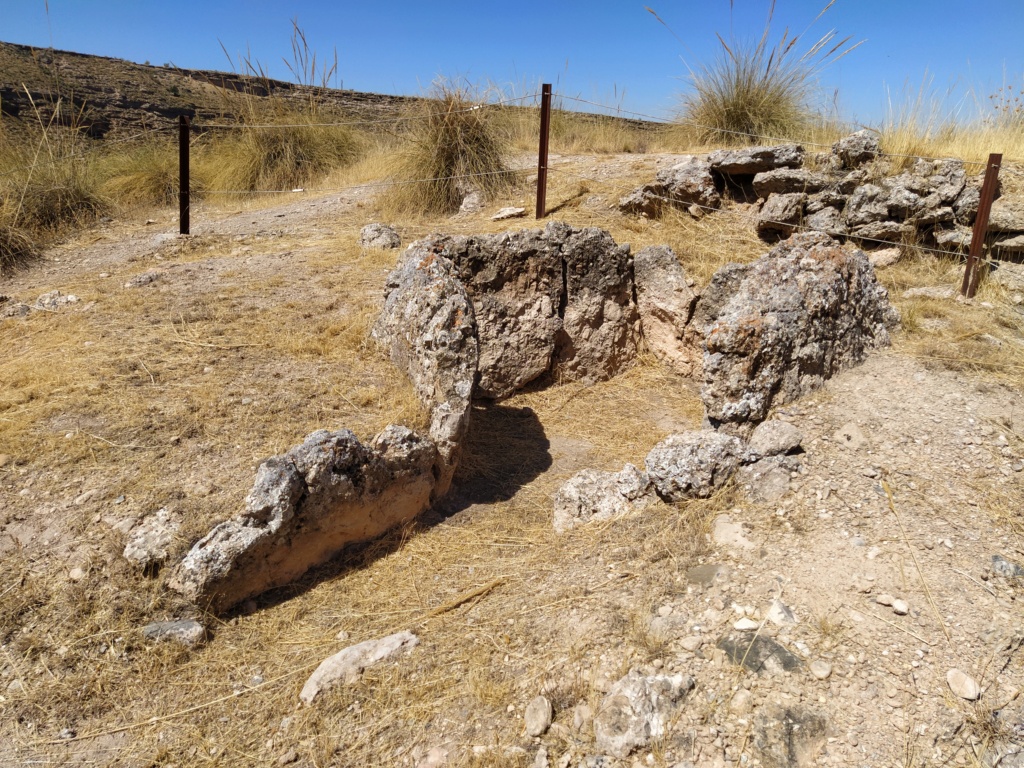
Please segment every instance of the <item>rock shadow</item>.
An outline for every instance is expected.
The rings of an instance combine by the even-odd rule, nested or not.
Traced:
[[[537,414],[530,408],[516,408],[488,401],[474,402],[468,434],[463,445],[463,455],[451,489],[445,497],[412,521],[370,541],[347,546],[328,562],[309,571],[293,583],[270,590],[244,601],[222,614],[224,619],[250,614],[285,602],[305,593],[324,582],[346,577],[399,550],[416,531],[433,527],[475,504],[490,504],[511,499],[517,491],[552,466],[549,441]]]
[[[451,490],[445,499],[421,516],[421,521],[439,522],[475,504],[490,504],[509,500],[524,486],[550,468],[553,462],[550,452],[550,442],[535,411],[528,407],[518,408],[487,401],[477,401],[474,405],[462,458]]]

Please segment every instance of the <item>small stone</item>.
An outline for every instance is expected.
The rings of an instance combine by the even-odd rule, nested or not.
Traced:
[[[75,730],[71,728],[64,728],[58,733],[58,738],[62,740],[67,740],[74,739],[77,735]]]
[[[732,714],[741,715],[745,714],[750,711],[751,705],[752,695],[749,690],[741,689],[734,694],[729,704],[729,710]]]
[[[538,737],[544,734],[551,725],[553,717],[553,708],[551,703],[545,696],[536,696],[527,706],[524,715],[526,734],[532,737]]]
[[[777,626],[794,625],[799,623],[792,609],[786,605],[781,600],[775,599],[767,613],[767,619]]]
[[[894,598],[890,595],[886,593],[883,593],[875,596],[875,602],[876,604],[889,607],[894,605]]]
[[[75,582],[79,582],[83,580],[86,576],[86,572],[80,567],[75,567],[70,570],[68,576],[69,580]]]
[[[817,660],[810,663],[810,671],[815,678],[819,680],[826,680],[832,675],[832,665],[829,663],[821,660]]]
[[[343,642],[349,640],[350,634],[347,630],[341,630],[336,634],[335,639]]]
[[[993,555],[991,559],[992,564],[991,569],[995,575],[1010,579],[1020,578],[1024,577],[1024,567],[1021,566],[998,555]]]
[[[969,701],[977,700],[980,696],[981,692],[978,683],[971,677],[956,668],[948,670],[946,678],[950,689],[956,696]]]
[[[662,617],[667,617],[673,613],[673,609],[671,605],[664,605],[658,608],[658,615]]]
[[[869,262],[876,268],[883,268],[891,266],[895,264],[900,260],[902,253],[900,247],[893,247],[870,252],[867,254]]]
[[[0,454],[0,468],[5,467],[10,464],[12,460],[10,455],[6,454]]]
[[[394,249],[399,247],[401,243],[401,238],[397,231],[392,227],[384,224],[376,223],[365,225],[360,231],[359,244],[362,248]]]
[[[901,599],[898,599],[893,602],[892,606],[893,610],[896,615],[907,615],[909,612],[909,606],[907,602]]]
[[[183,620],[156,622],[149,624],[142,628],[142,633],[146,639],[156,642],[175,642],[186,647],[197,647],[206,641],[206,631],[204,626],[196,620],[187,619]]]
[[[519,207],[505,207],[496,212],[491,218],[492,221],[498,221],[521,217],[525,215],[525,208]]]
[[[738,621],[733,626],[735,630],[744,631],[757,630],[759,623],[748,618],[744,617]]]
[[[703,644],[703,637],[696,635],[692,635],[683,638],[680,642],[680,646],[687,651],[694,652]]]
[[[280,765],[287,765],[296,762],[298,759],[298,753],[294,748],[290,748],[278,758],[277,763]]]

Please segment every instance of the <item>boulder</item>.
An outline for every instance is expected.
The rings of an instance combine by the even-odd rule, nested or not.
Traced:
[[[675,207],[684,208],[692,204],[712,208],[719,208],[721,201],[709,163],[705,158],[686,156],[681,161],[672,166],[657,173],[656,180],[663,188]]]
[[[789,194],[771,194],[765,202],[758,216],[756,225],[758,234],[763,238],[773,238],[786,237],[793,233],[802,221],[804,206],[808,196],[803,193],[791,193]]]
[[[476,395],[494,399],[506,397],[539,377],[549,374],[567,380],[595,381],[608,379],[634,362],[641,333],[639,319],[633,295],[632,266],[628,245],[617,245],[606,231],[595,228],[574,228],[554,221],[543,230],[529,230],[492,235],[432,239],[429,246],[454,265],[456,276],[472,303],[479,342],[479,378]]]
[[[846,169],[854,169],[874,159],[880,153],[880,144],[876,135],[867,130],[861,130],[843,138],[834,143],[832,147],[832,154],[838,159],[840,167]]]
[[[874,184],[865,184],[857,187],[851,194],[844,209],[844,219],[848,226],[853,227],[886,220],[889,216],[889,208],[887,203],[888,191],[882,187]]]
[[[299,695],[303,703],[310,705],[320,693],[339,684],[350,685],[358,680],[366,668],[377,664],[405,650],[410,650],[418,644],[418,638],[410,632],[404,631],[378,639],[366,641],[346,648],[323,661],[306,681]]]
[[[286,454],[265,460],[258,469],[256,481],[246,500],[245,510],[238,516],[216,526],[190,549],[167,583],[198,605],[218,613],[269,589],[289,584],[312,568],[327,561],[348,544],[369,540],[417,516],[430,504],[439,452],[432,442],[403,427],[389,426],[366,447],[349,430],[315,432]]]
[[[812,194],[822,191],[829,183],[828,178],[822,174],[798,168],[779,168],[774,170],[758,173],[753,180],[753,189],[758,196],[767,198],[770,194],[782,194],[799,193]]]
[[[397,231],[391,226],[379,223],[372,223],[363,227],[360,232],[359,243],[361,248],[395,249],[401,245],[401,239]]]
[[[803,223],[806,228],[815,231],[819,231],[834,237],[845,235],[847,231],[841,212],[833,207],[824,207],[818,211],[806,216]]]
[[[471,401],[480,356],[474,307],[450,260],[441,255],[439,243],[428,239],[410,245],[397,267],[388,275],[384,307],[372,330],[373,337],[387,349],[391,361],[408,376],[419,398],[430,414],[429,436],[437,448],[436,468],[438,481],[433,490],[433,499],[439,498],[447,492],[461,453],[461,442],[468,429]]]
[[[634,276],[637,304],[644,340],[648,349],[660,360],[681,375],[689,377],[699,373],[703,351],[686,331],[698,300],[674,252],[668,246],[648,246],[634,256]]]
[[[632,261],[628,244],[618,246],[606,231],[595,228],[571,228],[563,224],[551,223],[546,230],[547,236],[563,238],[561,248],[565,288],[564,309],[561,314],[562,326],[557,339],[552,368],[553,373],[558,379],[591,383],[608,379],[630,366],[635,361],[641,333],[638,311],[633,298]]]
[[[647,746],[664,735],[681,707],[687,695],[695,686],[693,678],[681,674],[644,676],[634,670],[613,684],[605,697],[593,722],[595,745],[600,752],[623,759],[635,750]]]
[[[670,436],[652,448],[645,460],[647,474],[657,493],[664,501],[675,502],[695,498],[706,498],[728,481],[747,454],[746,445],[735,437],[710,430],[694,430]]]
[[[988,227],[989,231],[999,233],[1024,233],[1024,200],[1017,198],[1000,198],[993,203],[990,214]]]
[[[436,239],[433,244],[454,267],[454,276],[463,286],[476,320],[479,343],[479,376],[475,396],[487,398],[506,397],[550,370],[558,333],[561,327],[559,312],[563,298],[563,270],[560,240],[547,237],[540,229],[499,234]]]
[[[718,306],[715,320],[708,320],[702,395],[710,425],[744,433],[765,419],[773,405],[781,405],[817,388],[836,373],[863,360],[871,349],[889,344],[889,331],[899,320],[863,251],[845,249],[821,233],[796,234],[750,265],[730,268],[728,276],[717,287],[712,280]]]
[[[768,147],[750,147],[731,150],[719,150],[711,153],[708,157],[711,170],[725,176],[751,176],[780,168],[801,166],[804,159],[804,149],[798,145],[783,145]]]
[[[607,520],[640,510],[656,500],[648,476],[628,463],[619,473],[603,472],[587,469],[576,474],[556,492],[554,502],[554,529],[560,533],[592,520]]]

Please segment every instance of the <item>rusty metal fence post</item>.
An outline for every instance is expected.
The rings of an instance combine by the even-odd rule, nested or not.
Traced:
[[[982,188],[980,194],[979,206],[973,232],[963,280],[960,293],[967,298],[973,298],[977,289],[980,270],[979,266],[986,236],[991,209],[998,181],[998,176],[1001,165],[1002,154],[993,153],[989,156]]]
[[[536,219],[543,219],[546,214],[546,198],[548,155],[551,109],[552,85],[543,83],[542,88],[541,117],[539,144],[536,208]]]
[[[190,235],[190,177],[189,154],[190,122],[188,116],[180,114],[179,119],[179,231],[181,235]]]

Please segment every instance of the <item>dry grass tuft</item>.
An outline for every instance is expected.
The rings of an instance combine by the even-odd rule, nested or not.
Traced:
[[[509,145],[507,135],[502,133],[492,121],[486,102],[465,87],[440,81],[434,88],[434,96],[418,105],[407,122],[408,132],[396,153],[391,176],[394,186],[388,190],[382,200],[384,207],[395,215],[448,214],[457,211],[465,195],[475,189],[492,198],[510,190],[514,177],[509,168]]]
[[[171,206],[177,204],[179,191],[179,162],[176,144],[169,140],[149,139],[104,155],[99,173],[104,177],[102,188],[104,194],[124,206]],[[190,175],[192,199],[199,199],[205,190],[201,167],[197,172]]]
[[[816,77],[822,69],[850,53],[858,44],[848,45],[850,37],[838,41],[834,30],[825,34],[805,50],[800,50],[801,35],[790,36],[788,28],[777,42],[771,42],[771,27],[774,5],[773,0],[760,38],[755,42],[732,40],[728,42],[719,35],[720,48],[714,60],[689,72],[691,91],[682,96],[682,120],[690,125],[702,141],[730,144],[759,143],[759,137],[796,137],[820,119],[811,104]],[[828,10],[830,3],[818,14],[818,18]]]

